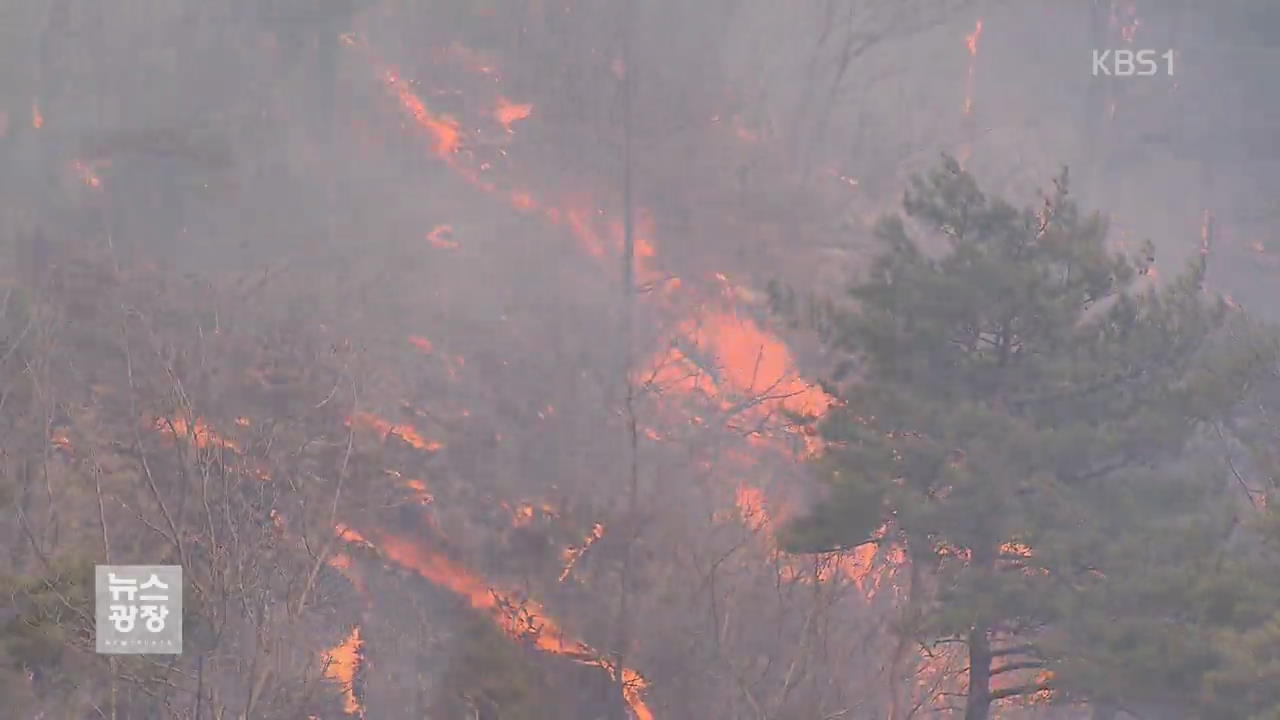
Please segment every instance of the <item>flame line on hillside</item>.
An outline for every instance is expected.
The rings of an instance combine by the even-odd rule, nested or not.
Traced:
[[[565,223],[572,234],[589,254],[602,261],[613,252],[621,250],[621,229],[616,222],[609,225],[609,235],[601,234],[595,226],[603,211],[590,212],[591,203],[565,208],[540,203],[530,192],[520,189],[500,190],[497,184],[482,178],[480,173],[491,169],[486,163],[477,170],[465,163],[467,153],[456,120],[433,112],[413,90],[412,85],[393,70],[379,70],[399,105],[430,138],[432,153],[470,184],[486,192],[507,195],[510,206],[517,211],[537,215],[555,226]],[[780,407],[795,411],[785,403],[794,403],[819,416],[832,401],[824,392],[793,374],[791,357],[782,341],[747,318],[740,317],[734,312],[712,313],[707,323],[715,328],[708,337],[720,367],[720,375],[728,377],[730,389],[748,394],[758,384],[762,357],[782,370],[772,380],[775,387],[784,382],[789,386],[773,401]],[[869,544],[836,563],[864,594],[874,593],[883,578],[877,578],[872,588],[866,586],[876,552],[876,544]],[[642,231],[637,238],[638,276],[657,276],[670,291],[680,287],[679,279],[653,272],[649,265],[655,253],[651,242]],[[675,361],[674,365],[698,364],[683,350],[674,358],[657,357],[659,362]],[[492,609],[491,600],[477,600],[474,593],[466,592],[474,607]],[[420,575],[449,587],[446,579],[417,567]],[[769,525],[762,504],[757,504],[755,514],[764,517],[763,526]],[[739,350],[749,345],[750,356],[744,366]],[[971,42],[974,55],[981,25],[979,21]],[[629,705],[633,696],[638,703],[640,690],[627,693]],[[750,368],[750,380],[743,380],[743,368]],[[736,500],[741,507],[745,497],[739,492]],[[710,388],[712,396],[718,391],[719,382]],[[608,669],[607,664],[597,660],[592,663]],[[702,312],[708,308],[704,302],[698,309]],[[693,373],[705,381],[704,373]],[[505,100],[499,98],[499,112]],[[509,131],[511,125],[499,122]],[[375,61],[374,67],[386,67]]]
[[[340,538],[349,543],[368,548],[391,563],[413,571],[436,586],[444,588],[466,600],[472,609],[487,614],[509,637],[529,642],[538,649],[582,664],[602,668],[616,681],[618,670],[585,642],[571,639],[548,615],[543,607],[534,600],[514,601],[514,594],[503,593],[471,573],[463,566],[442,553],[400,536],[378,532],[376,542],[346,525],[339,525],[335,530]],[[623,666],[624,698],[637,720],[654,720],[654,715],[642,698],[648,683],[638,671]]]

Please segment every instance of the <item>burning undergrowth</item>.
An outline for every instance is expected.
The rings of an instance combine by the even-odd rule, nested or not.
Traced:
[[[867,546],[853,554],[797,559],[780,552],[773,537],[794,504],[805,457],[816,449],[808,427],[830,400],[807,380],[739,274],[684,261],[658,210],[638,209],[636,240],[637,320],[630,343],[624,336],[618,281],[623,232],[615,193],[562,190],[588,185],[530,165],[517,153],[523,134],[540,120],[539,105],[503,88],[489,62],[463,68],[476,79],[447,112],[451,91],[391,68],[357,37],[347,45],[383,96],[366,111],[391,123],[418,153],[412,174],[427,176],[444,197],[427,204],[417,230],[386,246],[374,237],[346,262],[263,272],[196,289],[153,274],[115,279],[130,297],[92,300],[99,312],[76,313],[80,343],[103,342],[124,365],[100,369],[103,413],[139,420],[113,430],[116,443],[164,454],[169,460],[131,469],[143,501],[162,533],[167,508],[189,495],[147,477],[178,476],[201,488],[220,481],[225,505],[257,525],[262,557],[297,571],[304,591],[274,587],[303,628],[312,602],[324,604],[326,630],[296,644],[291,655],[312,663],[350,716],[435,701],[440,672],[409,673],[403,661],[441,670],[423,654],[454,652],[442,638],[459,612],[483,620],[538,662],[567,663],[623,698],[636,718],[714,717],[725,702],[799,712],[799,703],[848,707],[859,679],[876,673],[860,660],[877,627],[866,602],[890,603],[872,569],[890,567]],[[199,541],[173,530],[174,553],[208,553],[213,568],[230,519],[214,518]],[[636,393],[636,500],[624,502],[630,439],[622,402],[628,381]],[[75,432],[55,436],[58,448],[97,447]],[[412,600],[426,581],[435,601]],[[410,180],[397,192],[430,194]],[[792,692],[801,682],[813,687],[803,700]],[[613,653],[627,647],[620,671]]]
[[[361,36],[347,42],[417,143],[424,175],[446,169],[462,186],[509,214],[480,224],[453,210],[424,220],[409,264],[354,267],[360,319],[341,303],[320,315],[347,329],[366,352],[361,408],[346,419],[350,429],[364,435],[390,497],[382,509],[350,522],[383,552],[379,560],[445,586],[466,571],[456,588],[482,616],[493,608],[475,593],[482,587],[558,629],[553,617],[572,618],[572,632],[557,629],[558,636],[589,638],[604,663],[622,624],[637,629],[657,625],[658,611],[678,602],[684,617],[662,633],[647,633],[632,649],[638,671],[674,696],[688,696],[698,680],[666,660],[691,636],[704,637],[685,657],[756,658],[751,648],[775,641],[755,634],[740,618],[764,612],[804,636],[787,668],[771,663],[738,668],[754,694],[786,687],[807,658],[830,649],[815,643],[817,614],[855,612],[881,583],[870,579],[873,545],[852,556],[797,560],[782,555],[771,538],[795,501],[801,459],[816,449],[806,425],[825,408],[826,397],[798,372],[794,355],[770,327],[747,286],[719,272],[674,273],[664,252],[655,213],[639,212],[636,260],[642,317],[629,381],[640,391],[641,506],[618,506],[628,431],[618,412],[624,374],[616,282],[623,233],[614,195],[559,192],[559,181],[531,184],[542,171],[514,161],[522,134],[539,121],[539,106],[506,95],[490,63],[471,64],[478,81],[462,90],[433,86],[428,76],[409,77],[378,59]],[[625,621],[616,616],[621,558],[632,551],[640,557],[641,587]],[[488,278],[479,288],[459,287],[455,277]],[[855,661],[851,654],[829,666],[836,672]],[[764,702],[786,704],[786,692]],[[442,58],[470,57],[451,49]],[[814,604],[797,599],[812,591]]]
[[[506,204],[522,232],[509,238],[478,231],[469,238],[451,221],[449,244],[430,242],[432,249],[460,251],[437,261],[449,273],[484,262],[470,238],[491,253],[518,254],[526,275],[504,278],[505,303],[486,286],[485,295],[444,301],[465,314],[440,323],[423,318],[405,334],[418,375],[427,367],[433,392],[391,391],[369,402],[387,408],[398,395],[406,415],[464,439],[440,438],[439,476],[427,479],[433,488],[456,487],[454,503],[433,490],[431,525],[486,579],[462,588],[463,595],[507,577],[525,589],[519,607],[537,607],[538,623],[554,623],[535,597],[575,620],[580,635],[608,648],[621,622],[609,610],[620,593],[617,568],[625,548],[641,555],[646,587],[623,623],[646,628],[660,598],[678,599],[696,627],[713,615],[713,635],[699,652],[725,653],[727,644],[752,641],[714,617],[731,586],[739,604],[787,615],[796,611],[781,600],[812,581],[853,580],[855,604],[862,602],[871,555],[797,562],[780,555],[770,539],[805,454],[810,451],[803,417],[820,415],[829,400],[798,374],[789,351],[761,319],[739,305],[744,293],[723,275],[690,282],[664,269],[643,214],[636,239],[637,273],[646,320],[641,327],[643,352],[629,380],[642,391],[642,508],[616,505],[627,429],[618,414],[623,359],[607,349],[622,346],[617,301],[600,302],[613,283],[582,283],[581,274],[616,268],[622,243],[621,223],[587,197],[523,189],[494,171],[459,130],[471,122],[432,108],[430,83],[408,78],[374,60],[371,68],[423,143],[424,165],[436,162],[498,205]],[[393,562],[445,586],[451,561],[418,532],[414,539],[392,534],[372,544],[393,549]],[[370,421],[390,448],[435,454],[392,420]],[[656,667],[686,629],[637,645],[638,667]],[[528,254],[532,237],[554,248],[555,236],[577,239],[578,256]],[[836,581],[810,613],[850,601]],[[538,272],[579,274],[572,284],[548,286]],[[703,578],[694,594],[658,592],[685,584],[680,575]],[[683,569],[662,568],[656,559],[674,551]],[[752,682],[766,684],[780,669],[767,664]],[[477,322],[485,329],[482,343],[460,326]],[[695,551],[667,544],[697,534]],[[508,106],[500,91],[489,90],[500,108]],[[473,510],[485,505],[509,508],[505,512]],[[758,584],[759,598],[748,599],[750,584]],[[795,650],[803,656],[816,650],[807,643]],[[566,314],[576,319],[572,329],[561,324]],[[491,609],[486,600],[471,602],[478,609]],[[377,521],[359,531],[377,532]]]

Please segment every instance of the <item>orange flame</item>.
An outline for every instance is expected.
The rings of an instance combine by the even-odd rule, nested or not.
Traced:
[[[344,553],[334,553],[326,560],[326,564],[338,571],[348,580],[359,594],[366,598],[366,602],[371,604],[371,598],[369,598],[367,588],[361,576],[354,565],[350,556]]]
[[[344,539],[364,546],[375,547],[391,562],[413,571],[434,584],[445,588],[466,599],[472,608],[485,613],[509,636],[529,641],[540,650],[604,669],[616,678],[615,669],[589,646],[580,641],[572,640],[548,617],[543,607],[531,599],[516,603],[511,595],[500,593],[473,575],[463,566],[440,553],[401,537],[381,533],[376,544],[349,528],[340,525],[337,530]],[[624,698],[638,720],[654,720],[654,716],[641,697],[648,684],[635,670],[623,667]]]
[[[577,562],[584,553],[597,541],[603,537],[604,527],[601,523],[595,522],[590,532],[579,546],[566,548],[563,554],[565,564],[558,581],[562,583],[568,578]]]
[[[184,418],[179,417],[174,419],[157,418],[154,422],[153,426],[156,430],[173,433],[176,437],[188,437],[193,439],[197,447],[201,448],[214,447],[223,447],[237,452],[241,449],[236,443],[218,435],[211,429],[203,419],[197,418],[191,427]]]
[[[507,133],[513,133],[512,123],[528,118],[532,114],[533,106],[529,104],[517,104],[500,97],[498,101],[498,105],[494,112],[494,116],[498,123],[502,125]]]
[[[38,100],[33,100],[31,108],[31,123],[33,128],[38,130],[43,127],[45,120],[39,106]]]
[[[965,36],[966,46],[970,55],[966,84],[966,92],[964,104],[964,115],[971,115],[973,107],[973,84],[978,46],[983,28],[983,23],[980,19],[976,21],[974,32]]]
[[[534,515],[534,507],[530,504],[526,503],[518,507],[513,514],[513,524],[516,526],[525,526],[532,523]]]
[[[757,530],[766,528],[769,524],[770,519],[765,510],[764,496],[763,491],[758,488],[746,485],[739,485],[736,494],[737,505],[744,521],[755,527],[751,528]]]
[[[344,711],[349,715],[363,717],[364,713],[355,691],[355,680],[362,660],[363,642],[361,638],[359,626],[355,626],[343,642],[326,652],[324,656],[324,676],[342,686],[344,702]]]
[[[73,169],[82,182],[87,186],[95,189],[101,187],[101,181],[98,175],[94,171],[92,167],[76,159],[73,164]]]
[[[697,392],[716,399],[724,410],[734,409],[734,402],[762,416],[780,410],[819,416],[831,403],[830,397],[795,374],[792,356],[781,339],[731,310],[713,310],[678,327],[670,350],[654,355],[649,381]],[[553,224],[563,221],[587,253],[603,262],[617,259],[624,243],[621,222],[609,220],[593,201],[577,201],[558,207],[538,202],[528,191],[506,189],[511,205],[521,211],[535,212]],[[394,538],[382,538],[383,553],[429,579],[469,598],[473,606],[490,612],[514,636],[509,620],[496,615],[502,606],[491,591],[441,555]],[[496,191],[494,184],[480,181],[476,170],[464,164],[458,123],[433,115],[405,82],[389,71],[385,76],[398,97],[402,108],[434,139],[434,152],[467,181],[486,191]],[[639,214],[635,239],[637,280],[646,285],[662,279],[669,292],[681,286],[676,278],[665,278],[656,270],[651,216]],[[827,559],[862,586],[877,555],[877,545],[868,543],[849,554]],[[643,682],[633,671],[623,669],[629,704],[641,720],[653,717],[639,698]],[[762,493],[750,489],[739,493],[739,499],[763,527],[769,526]],[[556,631],[547,637],[545,621],[538,634],[537,645],[548,651],[574,655],[583,649],[566,646]],[[498,79],[490,64],[475,60],[455,47],[450,53],[460,56],[477,71]],[[532,521],[532,508],[515,512],[516,523]],[[735,117],[732,130],[745,140],[750,135]],[[817,439],[810,435],[804,437],[809,453],[817,449]],[[601,660],[580,659],[613,671]],[[690,421],[705,425],[703,418],[690,415]],[[981,21],[973,39],[975,53]],[[847,184],[856,185],[856,180],[841,177]],[[893,562],[893,553],[886,553],[886,561]],[[524,604],[521,611],[531,611],[531,605]]]
[[[820,388],[804,381],[794,374],[794,364],[790,351],[778,337],[764,330],[753,320],[731,311],[711,311],[700,319],[688,321],[677,330],[677,337],[692,343],[692,348],[680,349],[678,340],[669,350],[659,354],[649,365],[659,370],[652,374],[653,382],[666,388],[681,387],[687,391],[700,391],[715,397],[722,389],[749,396],[762,395],[761,406],[779,408],[802,414],[822,415],[833,400]],[[693,351],[711,355],[710,363],[691,357]],[[699,372],[689,373],[690,366]]]
[[[415,499],[424,504],[429,504],[434,502],[434,497],[429,491],[423,481],[416,479],[411,479],[404,482],[405,487],[413,491]]]
[[[516,191],[511,194],[511,203],[517,209],[526,211],[534,209],[536,205],[535,199],[529,193],[521,191]]]
[[[970,55],[976,57],[978,50],[978,44],[983,28],[983,23],[980,18],[976,23],[974,32],[966,36],[966,44]]]
[[[1014,557],[1021,558],[1028,558],[1032,557],[1032,549],[1024,543],[1015,541],[1011,541],[1002,544],[1000,549],[1003,554]]]
[[[70,452],[72,449],[72,444],[68,434],[65,428],[59,428],[54,431],[50,438],[50,445],[65,452]]]
[[[572,206],[564,212],[569,230],[589,254],[599,260],[610,260],[621,256],[624,243],[624,230],[621,222],[605,220],[603,210],[592,211],[584,207],[585,203]],[[642,215],[638,219],[633,238],[637,279],[642,285],[654,282],[662,276],[651,264],[657,253],[652,240],[654,222],[651,216]]]
[[[434,153],[469,182],[485,191],[497,190],[492,183],[480,179],[478,171],[461,162],[462,138],[459,121],[447,116],[433,114],[407,81],[391,69],[383,73],[384,80],[396,95],[402,108],[412,117],[418,126],[426,130],[434,140]],[[621,221],[604,222],[606,231],[602,233],[590,211],[577,206],[566,211],[553,207],[540,208],[531,194],[525,191],[512,191],[509,198],[513,207],[523,211],[541,210],[550,222],[558,222],[562,215],[567,217],[571,231],[593,256],[602,259],[615,256],[623,246],[623,229]],[[652,218],[642,214],[637,220],[637,228],[634,236],[637,278],[642,284],[655,282],[660,276],[651,265],[656,253],[652,239],[654,222]],[[532,106],[512,104],[501,98],[497,118],[510,123],[532,114]],[[449,52],[464,54],[465,49],[455,46]],[[603,211],[596,211],[594,215],[603,216]]]
[[[453,250],[460,247],[459,243],[453,239],[453,229],[451,225],[445,224],[435,226],[428,234],[427,239],[436,248]]]
[[[443,448],[443,444],[437,441],[424,438],[412,425],[391,423],[369,412],[358,412],[352,418],[356,423],[373,428],[384,437],[394,435],[413,447],[428,452],[434,452]]]
[[[461,146],[461,133],[458,122],[451,117],[443,115],[438,116],[430,112],[423,101],[413,92],[408,82],[402,79],[393,71],[386,71],[384,77],[389,86],[394,90],[402,105],[418,123],[432,134],[435,140],[435,152],[437,156],[448,161],[457,153]]]
[[[433,354],[433,346],[429,339],[421,336],[409,336],[408,341],[420,351],[426,354]]]
[[[870,542],[854,547],[848,552],[824,553],[811,557],[787,556],[783,558],[772,533],[773,525],[780,519],[770,515],[768,502],[762,490],[742,483],[736,490],[736,502],[741,518],[753,532],[760,532],[774,558],[785,561],[780,570],[784,579],[801,582],[829,582],[840,577],[850,580],[864,597],[870,599],[879,589],[884,573],[875,576],[873,582],[868,585],[876,566],[875,561],[880,554],[877,542]],[[906,558],[890,553],[886,555],[886,568],[899,567]],[[887,528],[881,528],[876,539],[882,538],[887,532]],[[784,515],[786,507],[774,509],[784,511],[776,514]],[[892,548],[900,553],[900,548]]]
[[[513,510],[504,503],[503,506],[512,512],[512,524],[517,527],[522,527],[532,524],[536,517],[540,516],[552,518],[559,517],[554,507],[547,503],[542,503],[535,507],[533,503],[525,502],[520,505]]]

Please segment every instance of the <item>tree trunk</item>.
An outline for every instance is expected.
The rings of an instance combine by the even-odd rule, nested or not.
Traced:
[[[991,696],[990,680],[993,657],[990,641],[990,619],[980,613],[969,633],[968,639],[969,679],[964,720],[987,720],[990,712]],[[995,543],[980,543],[972,549],[971,566],[973,571],[994,574],[997,551]]]
[[[623,25],[621,29],[623,118],[622,198],[623,210],[623,246],[622,269],[624,354],[622,368],[626,391],[625,403],[629,460],[626,490],[627,496],[625,527],[627,535],[621,572],[618,620],[618,638],[614,666],[616,684],[618,720],[627,720],[630,716],[628,709],[625,664],[630,647],[630,603],[633,581],[633,546],[637,536],[638,476],[638,431],[635,409],[635,387],[630,373],[634,361],[633,334],[635,250],[632,186],[632,128],[631,105],[634,86],[631,47],[632,0],[623,0]]]
[[[990,676],[992,657],[988,629],[984,623],[971,630],[968,639],[969,663],[969,685],[964,720],[987,720],[991,703],[990,692]]]

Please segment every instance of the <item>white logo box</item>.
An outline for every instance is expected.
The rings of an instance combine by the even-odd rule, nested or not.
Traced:
[[[101,654],[182,654],[182,604],[183,596],[182,567],[175,565],[96,565],[95,570],[95,589],[96,651]]]

